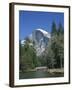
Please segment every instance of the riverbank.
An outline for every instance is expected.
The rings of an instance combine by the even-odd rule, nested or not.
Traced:
[[[58,68],[54,69],[48,69],[46,70],[50,73],[64,73],[64,68]]]
[[[64,68],[59,68],[51,69],[45,68],[41,67],[43,68],[39,67],[41,68],[36,69],[38,68],[33,69],[29,69],[24,71],[19,71],[22,72],[29,72],[42,71],[47,71],[49,73],[64,73]]]

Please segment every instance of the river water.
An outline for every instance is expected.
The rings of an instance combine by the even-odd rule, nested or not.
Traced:
[[[20,79],[24,79],[37,78],[41,78],[54,77],[63,77],[65,75],[62,73],[50,73],[46,71],[31,71],[29,72],[23,72],[25,73],[20,72],[19,77]]]

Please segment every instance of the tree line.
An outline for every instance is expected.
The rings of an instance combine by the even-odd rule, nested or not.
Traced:
[[[29,43],[33,43],[32,42],[30,39],[26,38],[26,41],[23,47],[21,44],[21,42],[20,40],[19,46],[20,56],[19,54],[20,58],[19,56],[20,66],[20,71],[24,71],[28,70],[33,69],[36,67],[41,66],[47,66],[49,68],[63,68],[64,66],[64,27],[63,29],[61,22],[58,27],[58,29],[55,22],[52,23],[51,37],[48,42],[48,44],[46,48],[46,49],[41,56],[37,56],[36,53],[36,51],[34,47],[34,43],[33,45],[29,45]]]

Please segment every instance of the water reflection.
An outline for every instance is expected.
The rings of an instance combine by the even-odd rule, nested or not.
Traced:
[[[25,73],[20,72],[19,78],[22,79],[37,78],[41,78],[52,77],[63,77],[65,75],[62,73],[49,73],[46,71],[42,71],[38,70],[40,71],[36,71],[24,72]]]

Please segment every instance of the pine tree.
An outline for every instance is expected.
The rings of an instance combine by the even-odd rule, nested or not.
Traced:
[[[58,53],[60,60],[60,67],[62,68],[64,65],[64,31],[62,26],[60,22],[58,32],[59,33],[58,36],[58,44],[59,46]]]
[[[46,56],[47,54],[46,58],[47,60],[47,66],[50,68],[62,68],[64,65],[64,37],[63,28],[60,22],[59,27],[57,31],[56,26],[55,22],[54,21],[52,25],[52,29],[51,36],[52,34],[50,41],[48,43],[48,47],[46,51],[47,52]]]
[[[59,23],[58,34],[59,35],[60,34],[64,34],[64,31],[61,23]]]
[[[24,46],[21,46],[21,56],[20,63],[20,67],[22,71],[27,71],[27,70],[35,68],[37,63],[36,60],[36,52],[33,46],[30,45],[30,43],[33,43],[27,38],[25,43]]]
[[[54,68],[55,62],[55,58],[54,53],[50,46],[49,46],[47,50],[48,50],[47,53],[46,59],[47,61],[47,67],[50,68]]]
[[[52,29],[51,34],[52,36],[58,33],[57,32],[57,31],[55,22],[53,21],[52,25]]]

